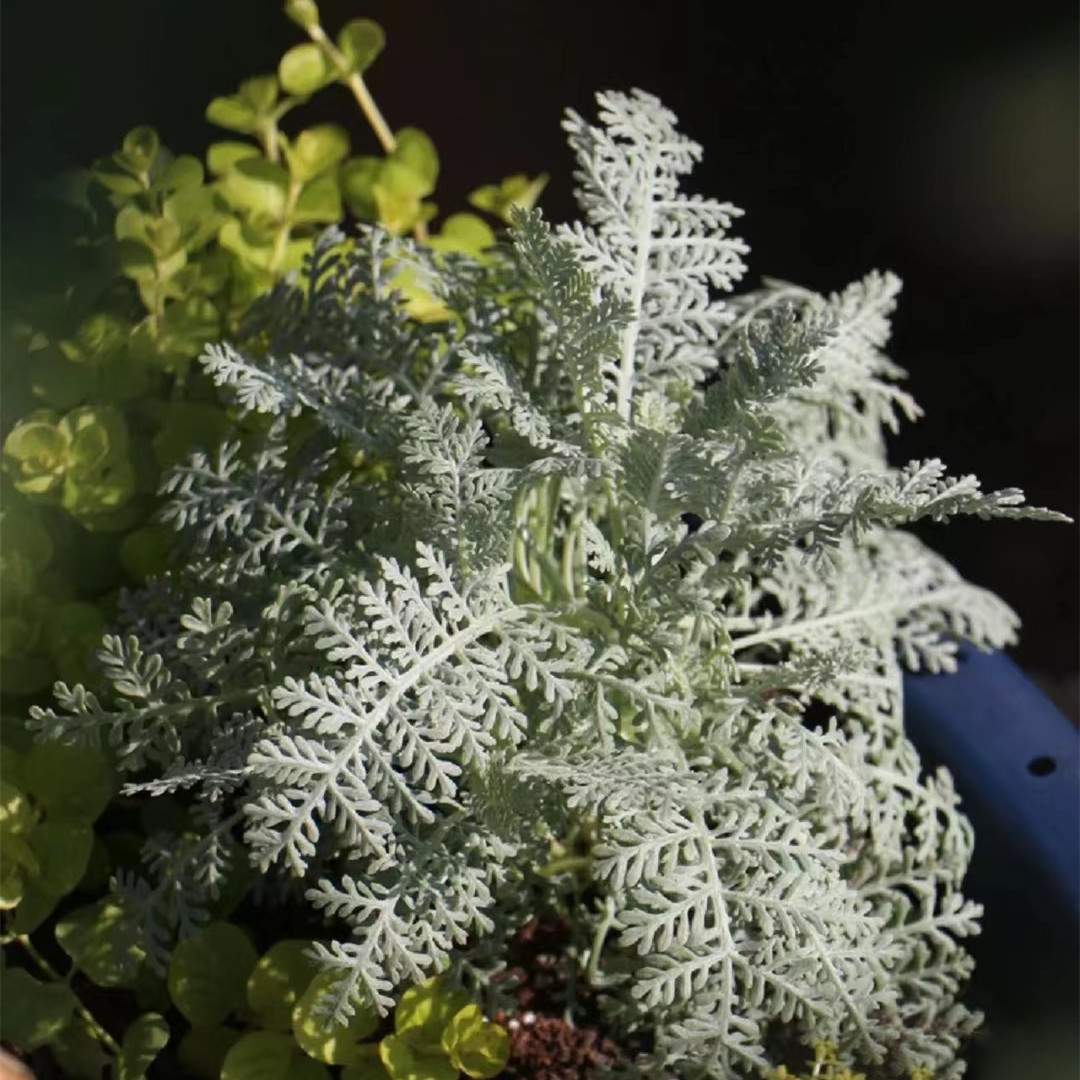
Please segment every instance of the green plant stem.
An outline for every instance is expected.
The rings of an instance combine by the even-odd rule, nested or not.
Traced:
[[[343,80],[352,93],[387,156],[392,155],[396,149],[396,140],[385,119],[378,108],[360,73],[352,70]],[[318,45],[339,72],[345,72],[350,69],[346,58],[328,37],[318,22],[307,27],[308,36]],[[426,224],[418,221],[413,230],[417,242],[424,243],[428,240]]]
[[[282,264],[284,260],[291,229],[291,218],[302,190],[302,184],[293,178],[290,183],[285,211],[282,221],[275,235],[273,250],[269,267],[270,272],[276,277],[280,274]]]
[[[597,926],[593,936],[586,973],[586,981],[591,986],[596,986],[599,970],[599,965],[604,939],[614,923],[615,913],[615,905],[613,900],[609,895],[604,902],[604,916]]]
[[[94,1035],[111,1054],[120,1055],[120,1046],[83,1003],[76,994],[72,991],[75,1002],[75,1010]],[[68,984],[71,975],[77,969],[73,968],[66,979],[58,973],[40,953],[31,941],[28,935],[15,935],[10,939],[19,944],[48,978],[55,982]]]

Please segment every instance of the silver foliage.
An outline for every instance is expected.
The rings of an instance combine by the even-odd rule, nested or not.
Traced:
[[[979,1020],[958,1001],[972,964],[962,946],[980,914],[960,891],[973,840],[946,772],[926,773],[903,731],[901,669],[951,670],[961,638],[987,650],[1013,641],[1017,620],[1000,600],[972,585],[900,527],[959,514],[1052,519],[1012,490],[984,494],[972,477],[950,478],[936,459],[891,469],[881,433],[919,412],[883,351],[900,282],[876,272],[830,298],[775,281],[756,293],[720,299],[742,275],[746,244],[729,234],[734,207],[681,194],[677,184],[701,154],[652,96],[600,94],[600,126],[567,117],[585,222],[552,233],[538,213],[517,213],[509,243],[478,261],[432,255],[374,230],[328,233],[308,262],[306,287],[286,281],[259,307],[250,330],[263,344],[209,347],[203,366],[254,427],[213,454],[195,454],[166,481],[167,518],[180,532],[187,561],[124,605],[126,634],[104,640],[102,692],[57,685],[58,710],[34,711],[40,737],[109,744],[134,793],[189,801],[206,835],[156,839],[144,875],[117,883],[145,914],[144,937],[155,957],[198,923],[241,848],[268,880],[302,880],[310,906],[329,920],[320,958],[340,975],[333,1015],[346,1017],[362,997],[386,1013],[402,988],[454,958],[489,963],[509,922],[531,911],[525,871],[543,855],[543,839],[589,820],[597,836],[589,857],[603,912],[578,913],[596,939],[587,961],[606,989],[614,1023],[652,1030],[655,1051],[637,1073],[727,1080],[773,1065],[776,1033],[835,1041],[850,1059],[892,1078],[924,1065],[946,1080],[962,1073],[961,1044]],[[394,266],[418,267],[455,318],[434,328],[409,321],[393,288]]]

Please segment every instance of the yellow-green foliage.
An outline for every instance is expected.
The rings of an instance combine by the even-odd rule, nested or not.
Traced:
[[[57,677],[81,682],[108,615],[109,598],[120,583],[142,580],[166,566],[169,535],[150,523],[161,471],[196,449],[211,449],[236,425],[192,363],[210,341],[242,340],[244,315],[285,273],[298,269],[323,228],[349,220],[377,221],[395,234],[408,233],[438,251],[478,255],[495,242],[494,231],[475,213],[453,213],[429,236],[440,160],[431,139],[416,127],[390,131],[363,78],[386,44],[381,26],[369,19],[352,19],[331,40],[313,2],[290,0],[284,11],[310,38],[282,55],[275,72],[245,79],[234,93],[213,99],[205,117],[234,136],[210,145],[202,157],[171,154],[153,127],[139,125],[126,134],[119,149],[68,180],[69,199],[87,210],[96,208],[108,233],[82,242],[99,254],[112,278],[90,311],[63,312],[50,324],[17,326],[14,370],[5,370],[5,380],[34,405],[3,434],[3,622],[0,628],[0,681],[6,694],[35,694]],[[382,152],[352,155],[353,134],[335,124],[318,124],[288,133],[280,127],[285,116],[336,84],[353,94]],[[472,204],[506,223],[514,206],[532,207],[547,179],[516,176],[473,192]],[[404,268],[395,280],[410,316],[438,322],[450,313]],[[107,551],[88,558],[84,530],[114,534]]]

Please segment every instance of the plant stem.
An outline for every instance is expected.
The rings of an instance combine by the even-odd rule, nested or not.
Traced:
[[[302,184],[293,178],[290,183],[284,216],[275,236],[274,245],[269,267],[270,272],[276,277],[280,274],[282,264],[284,260],[288,242],[291,232],[291,219],[302,189]]]
[[[599,971],[599,964],[604,940],[614,921],[615,913],[615,905],[613,900],[609,895],[604,902],[604,917],[598,924],[594,933],[586,974],[586,981],[591,986],[596,987]]]
[[[353,70],[344,79],[345,84],[351,91],[387,156],[392,155],[396,149],[396,141],[392,132],[377,106],[360,73]],[[318,22],[307,27],[307,31],[312,41],[319,45],[339,73],[349,71],[348,61],[327,35]],[[414,236],[418,242],[425,243],[428,238],[426,223],[418,222],[414,227]]]
[[[114,1055],[120,1055],[120,1046],[77,996],[72,992],[75,1002],[75,1010],[97,1039]],[[12,940],[20,945],[48,978],[55,982],[67,984],[70,978],[63,978],[40,953],[31,941],[28,935],[13,935]]]

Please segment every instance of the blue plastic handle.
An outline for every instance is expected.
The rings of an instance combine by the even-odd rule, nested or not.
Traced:
[[[905,676],[905,719],[909,734],[921,751],[948,767],[956,781],[957,788],[977,825],[987,823],[1016,862],[1038,877],[1027,886],[1075,925],[1080,918],[1080,733],[1056,707],[1004,654],[986,654],[964,647],[956,674]]]

